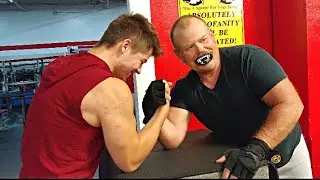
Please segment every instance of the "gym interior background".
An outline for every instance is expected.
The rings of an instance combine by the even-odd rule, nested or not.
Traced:
[[[106,0],[23,0],[10,2],[6,0],[1,2],[0,7],[0,83],[0,115],[0,155],[1,159],[0,168],[0,178],[17,178],[20,170],[21,164],[20,156],[21,138],[26,113],[29,105],[39,83],[41,77],[41,73],[44,67],[58,56],[63,56],[84,51],[92,47],[101,36],[110,22],[119,15],[127,11],[127,1],[117,0],[110,1]],[[97,172],[94,178],[98,178]]]
[[[174,83],[179,78],[185,75],[188,71],[187,67],[180,63],[173,53],[169,38],[169,32],[174,20],[178,17],[178,0],[42,0],[0,0],[0,93],[0,155],[1,159],[0,170],[0,178],[17,178],[21,166],[20,153],[20,144],[26,112],[38,85],[42,69],[56,57],[62,55],[67,55],[84,51],[93,46],[100,37],[111,20],[128,10],[141,13],[150,19],[158,31],[162,46],[165,54],[156,61],[152,58],[143,66],[141,75],[135,75],[129,79],[128,83],[135,99],[135,112],[138,120],[137,129],[141,129],[143,116],[141,109],[141,102],[146,88],[154,78],[164,78]],[[320,113],[317,109],[320,105],[319,85],[320,77],[319,69],[320,65],[317,50],[320,45],[320,0],[243,0],[244,8],[244,33],[246,43],[260,46],[264,48],[277,59],[287,72],[303,100],[305,107],[300,123],[310,151],[314,177],[320,177],[320,139],[318,130],[320,126]],[[206,128],[193,116],[189,126],[189,131]],[[96,173],[95,178],[99,177]]]

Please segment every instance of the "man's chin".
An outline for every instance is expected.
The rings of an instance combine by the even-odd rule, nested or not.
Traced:
[[[132,74],[130,73],[131,74],[120,77],[119,78],[124,81],[127,81]]]
[[[205,65],[201,65],[197,66],[197,71],[201,73],[205,73],[210,72],[214,70],[215,70],[216,67],[215,64],[211,64],[214,62],[209,62],[209,63]]]

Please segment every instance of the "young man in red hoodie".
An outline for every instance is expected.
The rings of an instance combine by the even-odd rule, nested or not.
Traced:
[[[140,73],[142,65],[152,56],[156,57],[162,54],[157,35],[151,23],[143,15],[127,13],[120,16],[111,23],[96,46],[87,52],[58,58],[48,65],[44,70],[42,78],[28,111],[25,128],[23,133],[21,154],[22,160],[22,166],[19,177],[24,178],[92,178],[100,162],[102,151],[106,147],[115,164],[123,171],[130,172],[136,170],[151,151],[157,140],[164,121],[168,114],[169,109],[170,89],[171,83],[157,80],[155,88],[147,90],[146,96],[155,102],[155,106],[160,105],[155,112],[150,121],[141,131],[136,132],[136,121],[133,110],[133,98],[128,86],[124,81],[133,73]]]

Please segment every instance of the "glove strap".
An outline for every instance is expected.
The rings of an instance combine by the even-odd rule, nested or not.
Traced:
[[[269,147],[265,142],[256,138],[252,138],[248,143],[248,145],[244,148],[247,150],[257,155],[258,156],[263,159],[267,158],[269,154],[271,149]]]

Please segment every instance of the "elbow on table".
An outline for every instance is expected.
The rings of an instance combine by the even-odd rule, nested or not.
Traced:
[[[174,145],[176,144],[172,145],[166,145],[164,148],[168,150],[170,150],[175,149],[179,147],[179,145]]]
[[[160,141],[162,145],[164,148],[169,150],[178,148],[181,144],[183,140],[183,138],[174,138],[176,139],[171,139],[169,142],[169,140],[165,142],[162,142]]]
[[[141,163],[135,163],[132,161],[127,161],[123,163],[119,163],[118,166],[120,169],[126,173],[130,173],[135,171],[140,167]]]
[[[137,155],[135,149],[124,148],[120,148],[113,154],[112,158],[117,167],[123,171],[127,173],[133,172],[137,170],[142,163],[142,160],[137,158],[139,157]]]

